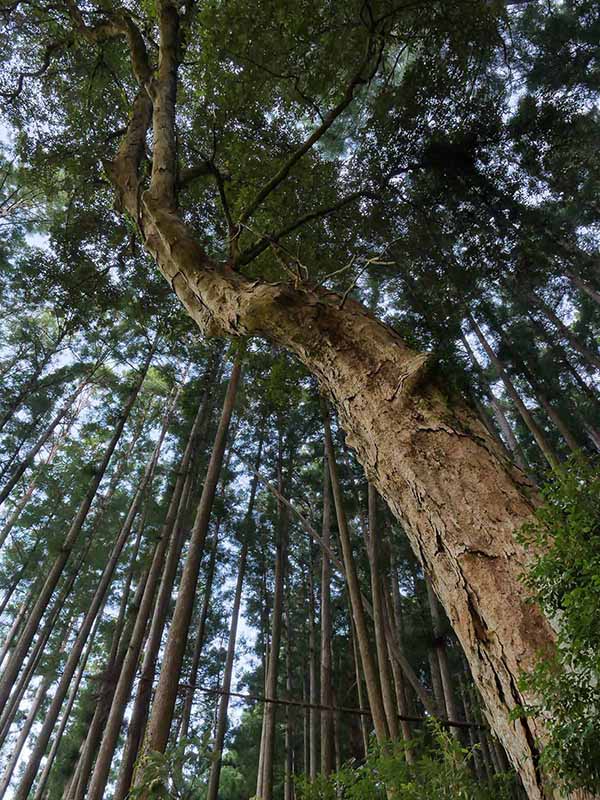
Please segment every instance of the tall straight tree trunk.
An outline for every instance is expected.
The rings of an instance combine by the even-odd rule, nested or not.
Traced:
[[[121,595],[119,611],[112,635],[112,642],[108,658],[105,665],[98,693],[98,699],[92,720],[80,748],[80,754],[75,771],[63,795],[66,800],[83,800],[93,765],[116,686],[116,680],[124,661],[134,622],[133,616],[126,620],[131,585],[145,527],[150,495],[155,472],[166,435],[181,392],[182,383],[172,393],[163,417],[158,439],[148,466],[149,476],[141,488],[142,494],[143,508],[124,586]],[[133,601],[133,609],[138,610],[144,589],[147,575],[147,570],[140,578]]]
[[[319,696],[317,660],[317,650],[315,616],[315,606],[313,572],[312,544],[309,539],[309,555],[307,588],[308,592],[308,610],[309,668],[309,701],[312,706],[309,710],[309,764],[308,774],[311,782],[317,778],[319,763],[319,744],[318,740],[319,730],[319,719],[318,710],[314,707],[319,704]]]
[[[476,774],[478,781],[483,782],[487,779],[485,767],[481,757],[481,748],[480,741],[472,714],[465,686],[465,678],[460,676],[459,680],[460,694],[463,706],[465,719],[469,726],[468,730],[469,742]]]
[[[350,603],[356,631],[358,649],[366,683],[367,693],[378,743],[384,743],[390,736],[386,718],[379,679],[371,649],[362,597],[354,559],[338,475],[328,414],[325,404],[323,403],[323,421],[332,489]]]
[[[103,605],[97,616],[84,653],[80,659],[77,670],[70,686],[66,706],[63,711],[61,719],[45,763],[37,784],[34,799],[39,800],[43,797],[50,774],[76,699],[79,688],[94,644],[98,629],[102,620]]]
[[[515,436],[513,430],[489,384],[483,373],[482,368],[466,336],[461,332],[461,340],[465,349],[474,368],[479,373],[480,379],[484,381],[486,392],[489,399],[493,414],[503,437],[509,450],[517,465],[525,471],[527,469],[525,456],[522,449]]]
[[[468,315],[469,322],[487,355],[503,383],[507,392],[511,398],[524,422],[530,431],[542,453],[551,467],[555,468],[558,464],[558,459],[542,431],[535,421],[519,395],[504,366],[488,342],[477,322],[473,317]]]
[[[351,639],[354,668],[357,691],[358,705],[360,709],[366,709],[367,705],[364,697],[362,672],[357,644],[356,627],[352,615],[352,610],[348,601],[350,629],[349,634]],[[369,749],[369,737],[368,719],[365,714],[360,714],[360,725],[364,754],[366,759]],[[336,759],[336,770],[339,769],[337,753],[335,753]],[[336,724],[337,716],[337,712],[335,712],[334,725]],[[333,696],[335,699],[335,691]]]
[[[288,509],[278,501],[278,523],[272,616],[270,643],[265,685],[265,695],[266,701],[264,705],[256,796],[257,800],[272,800],[273,785],[273,765],[275,738],[276,704],[268,701],[277,699],[277,688],[278,668],[283,612],[284,588],[289,520]],[[278,483],[280,490],[283,486],[281,431],[279,437],[278,470]]]
[[[455,721],[459,719],[458,710],[447,655],[441,610],[429,577],[425,574],[425,582],[434,638],[434,647],[439,667],[439,672],[445,707],[448,719]],[[458,738],[459,728],[453,727],[450,732]]]
[[[529,296],[534,306],[540,310],[542,314],[548,318],[569,343],[573,349],[577,351],[585,362],[591,367],[596,370],[600,370],[600,354],[597,352],[593,352],[586,347],[573,332],[560,318],[552,308],[551,308],[538,297],[534,293],[530,293]]]
[[[370,569],[373,618],[377,656],[383,704],[390,738],[395,740],[399,737],[398,716],[398,710],[395,700],[390,669],[385,631],[384,614],[381,579],[379,565],[382,549],[378,542],[377,515],[377,495],[373,485],[368,483],[368,522],[367,549]]]
[[[188,517],[194,482],[194,467],[196,459],[192,458],[189,463],[189,472],[185,481],[174,526],[174,533],[162,574],[158,596],[153,610],[150,628],[145,645],[141,671],[129,724],[126,742],[123,752],[115,795],[115,799],[124,798],[129,791],[133,777],[135,764],[148,719],[160,648],[171,605],[172,594],[186,538],[185,525]],[[209,412],[212,395],[205,375],[206,388],[203,402],[198,413],[201,420],[201,424],[195,435],[195,449],[203,449],[210,416]],[[210,365],[206,375],[212,374],[214,365]]]
[[[96,469],[77,513],[66,536],[60,552],[52,565],[35,605],[30,614],[26,625],[13,652],[0,680],[0,709],[4,707],[22,662],[26,655],[37,630],[41,619],[54,592],[84,524],[102,479],[121,436],[125,425],[139,393],[154,354],[155,345],[150,350],[142,368],[138,379],[128,398],[115,426],[114,432],[104,453],[102,460]]]
[[[284,754],[284,800],[293,800],[294,796],[293,782],[294,770],[293,737],[293,723],[290,705],[285,707]],[[288,698],[293,697],[292,682],[292,661],[291,638],[291,630],[289,608],[289,583],[285,593],[285,618],[286,640],[285,668],[286,670],[286,693]]]
[[[241,356],[237,355],[234,363],[219,422],[200,500],[191,534],[188,554],[184,565],[176,603],[163,657],[163,666],[160,673],[144,743],[144,753],[163,752],[168,742],[192,612],[200,565],[214,499],[223,460],[229,426],[234,407],[241,371]]]
[[[13,470],[8,480],[0,492],[0,505],[5,501],[26,471],[30,467],[38,453],[50,438],[60,423],[72,410],[75,403],[90,381],[98,366],[98,362],[88,375],[83,379],[69,396],[25,455]]]
[[[0,715],[0,747],[3,745],[22,698],[27,689],[42,656],[46,645],[50,638],[56,626],[60,626],[61,622],[60,616],[89,550],[89,544],[79,556],[77,563],[71,571],[61,590],[49,610],[33,647],[27,658],[15,684],[12,692]]]
[[[174,530],[180,509],[183,494],[189,479],[191,461],[197,437],[203,418],[204,403],[201,402],[192,425],[171,494],[168,508],[146,582],[134,626],[115,690],[90,784],[88,795],[89,800],[103,800],[105,788],[118,739],[126,707],[129,701],[136,670],[148,623],[154,604],[156,594],[164,567],[164,560],[169,548],[173,546]]]
[[[231,617],[227,652],[223,675],[222,690],[219,700],[217,719],[213,748],[212,760],[207,792],[207,800],[217,800],[219,787],[223,748],[228,722],[228,711],[235,654],[238,627],[242,596],[243,585],[251,536],[254,528],[253,523],[253,513],[259,477],[255,474],[252,479],[247,510],[242,524],[243,534],[243,542],[238,563],[238,572]],[[259,441],[254,471],[258,472],[262,456],[263,440],[262,428]]]
[[[119,777],[115,794],[116,798],[125,797],[130,788],[136,761],[147,724],[161,643],[168,619],[173,589],[186,538],[185,523],[188,514],[191,489],[191,476],[188,477],[181,499],[179,512],[175,522],[171,544],[164,567],[142,659],[142,664],[129,724],[119,772]]]
[[[324,445],[323,476],[322,535],[324,546],[321,554],[320,643],[320,704],[330,708],[333,704],[332,669],[332,623],[331,600],[331,567],[327,553],[331,540],[331,516],[332,518],[330,475],[326,449]],[[322,775],[327,776],[333,771],[334,765],[333,738],[333,712],[329,710],[322,710],[320,716],[320,765]]]
[[[115,626],[110,654],[104,666],[94,714],[79,749],[80,754],[76,766],[63,791],[63,800],[83,800],[85,795],[96,755],[102,736],[102,732],[108,716],[118,677],[124,661],[131,636],[135,619],[142,598],[148,571],[146,570],[140,577],[135,594],[128,612],[128,619],[124,620],[121,629],[121,609],[127,606],[129,590],[126,586],[122,599],[119,617]],[[129,587],[137,554],[137,549],[131,559],[127,583]],[[140,532],[144,530],[144,521],[140,525]]]
[[[69,655],[43,724],[15,795],[16,800],[26,800],[37,774],[65,698],[68,692],[82,653],[97,617],[104,605],[107,592],[112,580],[123,549],[129,537],[144,494],[151,477],[155,461],[155,454],[153,454],[146,468],[117,537],[75,641],[70,650]]]

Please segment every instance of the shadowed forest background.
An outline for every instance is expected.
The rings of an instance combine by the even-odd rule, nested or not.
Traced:
[[[212,0],[0,0],[0,614],[0,797],[41,800],[185,798],[189,800],[364,800],[593,798],[600,792],[600,322],[599,183],[600,9],[589,0],[282,1]]]

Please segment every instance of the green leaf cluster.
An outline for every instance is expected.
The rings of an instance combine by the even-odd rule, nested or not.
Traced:
[[[533,563],[525,579],[534,597],[558,631],[556,651],[540,659],[536,669],[523,679],[524,688],[536,697],[524,713],[543,717],[550,736],[542,755],[546,770],[568,789],[582,787],[596,793],[600,790],[600,585],[600,474],[597,464],[573,456],[544,489],[545,504],[536,511],[535,519],[521,534],[522,541],[542,553]]]

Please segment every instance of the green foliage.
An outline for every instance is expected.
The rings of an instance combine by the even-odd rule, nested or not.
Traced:
[[[352,762],[328,778],[319,775],[313,784],[304,778],[298,783],[300,800],[372,800],[380,798],[392,797],[396,800],[484,800],[506,800],[513,796],[514,776],[507,774],[497,775],[487,784],[478,782],[474,776],[471,764],[473,754],[472,750],[465,748],[446,730],[432,722],[425,734],[408,742],[397,742],[382,748],[373,747],[365,763],[359,766]],[[407,762],[405,754],[409,747],[415,756],[413,765]]]
[[[595,793],[600,790],[600,595],[600,473],[597,465],[573,456],[544,489],[545,504],[537,511],[535,520],[522,531],[522,541],[540,552],[525,580],[535,599],[558,629],[557,649],[554,653],[541,659],[534,671],[523,679],[524,688],[537,698],[523,711],[529,715],[543,716],[549,733],[549,741],[543,752],[544,764],[551,774],[568,788],[583,787]]]
[[[205,796],[204,768],[210,763],[207,755],[208,739],[194,738],[179,739],[176,745],[169,748],[164,753],[155,751],[145,753],[137,764],[134,785],[128,795],[132,800],[139,798],[152,798],[156,800],[199,800]],[[193,749],[189,745],[196,745]]]

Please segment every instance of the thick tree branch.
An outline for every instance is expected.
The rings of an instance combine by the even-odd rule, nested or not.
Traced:
[[[175,208],[177,179],[177,153],[175,123],[176,95],[177,91],[177,75],[179,63],[179,15],[176,7],[172,0],[161,0],[159,8],[160,37],[158,73],[152,85],[153,111],[153,131],[154,143],[151,180],[149,194],[154,202],[160,202],[171,208]]]

